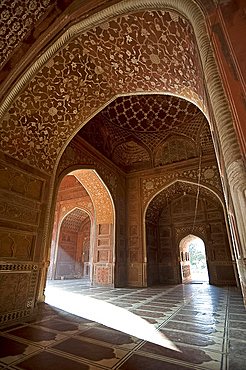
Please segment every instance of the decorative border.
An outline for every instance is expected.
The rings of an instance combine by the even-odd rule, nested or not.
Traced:
[[[35,273],[38,269],[38,265],[36,264],[27,263],[23,264],[18,263],[0,262],[0,273],[11,272],[30,272],[35,271]]]
[[[37,264],[29,263],[19,264],[21,263],[5,263],[1,261],[0,264],[0,274],[9,273],[27,273],[31,274],[29,285],[28,293],[27,297],[26,308],[25,310],[20,310],[8,313],[4,313],[0,315],[0,324],[7,324],[12,321],[21,319],[30,315],[34,307],[34,298],[36,289],[38,273],[39,269]]]
[[[5,313],[7,314],[0,315],[0,325],[3,324],[9,324],[9,322],[11,322],[15,320],[19,320],[30,315],[30,309],[28,308],[27,310],[23,310],[10,313]]]

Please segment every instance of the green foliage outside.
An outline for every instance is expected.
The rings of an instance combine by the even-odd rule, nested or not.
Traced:
[[[196,243],[193,243],[189,244],[189,253],[191,266],[198,270],[203,270],[207,268],[206,264],[206,260],[205,255],[202,251],[200,247],[198,247]]]

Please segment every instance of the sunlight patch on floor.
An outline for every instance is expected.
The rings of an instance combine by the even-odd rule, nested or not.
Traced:
[[[98,323],[133,336],[173,350],[181,352],[164,334],[156,331],[155,327],[142,318],[122,308],[106,302],[89,297],[70,292],[65,292],[57,288],[47,286],[45,290],[45,302],[50,305],[57,308]]]

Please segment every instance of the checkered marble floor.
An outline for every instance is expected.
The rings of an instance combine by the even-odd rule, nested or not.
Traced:
[[[126,370],[175,370],[200,369],[241,370],[246,369],[246,314],[240,290],[234,287],[217,287],[206,284],[186,284],[174,286],[158,286],[144,289],[90,287],[77,280],[48,282],[46,291],[48,303],[40,304],[37,317],[0,329],[0,369],[73,370],[119,369]]]

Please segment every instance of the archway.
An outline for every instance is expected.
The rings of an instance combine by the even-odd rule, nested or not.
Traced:
[[[182,239],[179,244],[180,256],[181,278],[183,283],[192,282],[209,282],[208,270],[206,260],[206,256],[205,245],[202,239],[194,235],[190,234]]]
[[[70,173],[61,181],[57,195],[55,215],[50,255],[50,264],[47,276],[48,279],[85,279],[91,281],[92,277],[91,272],[89,255],[93,252],[93,229],[95,221],[93,205],[93,201],[85,188],[78,180],[75,176]]]
[[[58,246],[54,279],[81,279],[86,280],[90,279],[90,261],[89,257],[90,253],[90,241],[91,223],[89,215],[82,210],[77,208],[64,217],[60,229],[58,242]]]
[[[146,230],[146,263],[147,285],[164,284],[177,284],[182,282],[184,277],[189,281],[189,275],[187,270],[189,265],[188,248],[182,251],[184,256],[181,255],[180,246],[181,242],[187,240],[198,237],[203,240],[206,246],[206,257],[209,273],[210,283],[218,285],[236,284],[233,263],[223,209],[222,205],[218,197],[204,187],[200,187],[200,195],[196,204],[197,185],[180,181],[176,181],[157,194],[148,205],[145,216]],[[185,267],[181,273],[180,264]],[[194,216],[196,210],[196,221],[194,224]]]
[[[215,140],[222,165],[221,173],[226,183],[226,198],[229,209],[235,210],[240,240],[245,240],[244,225],[245,212],[243,212],[245,201],[245,171],[230,112],[219,74],[218,73],[203,14],[200,7],[193,2],[185,0],[174,5],[172,1],[163,2],[161,10],[154,10],[160,17],[164,16],[178,25],[187,24],[186,30],[180,33],[178,28],[176,34],[183,35],[183,39],[189,42],[189,48],[183,47],[181,42],[175,43],[178,48],[169,58],[159,57],[159,46],[166,47],[164,34],[159,44],[151,45],[141,55],[143,59],[128,54],[136,50],[143,51],[138,45],[144,45],[148,32],[154,30],[157,35],[163,23],[156,23],[156,27],[145,28],[137,34],[145,40],[132,47],[132,38],[128,32],[123,34],[125,55],[121,54],[123,47],[123,41],[120,48],[108,33],[105,37],[116,47],[114,55],[118,60],[111,60],[112,53],[105,58],[104,51],[100,50],[102,38],[96,46],[95,40],[100,31],[103,36],[112,29],[112,22],[116,25],[121,24],[110,17],[116,15],[123,19],[127,27],[133,25],[131,21],[127,24],[125,16],[121,17],[122,13],[134,13],[139,22],[144,11],[147,18],[152,17],[154,7],[160,8],[160,1],[148,2],[127,1],[113,7],[73,27],[49,48],[43,49],[47,51],[34,63],[13,88],[1,107],[4,115],[2,149],[6,155],[6,182],[2,185],[16,196],[12,198],[15,208],[20,207],[19,195],[24,205],[26,197],[30,200],[30,209],[25,211],[26,220],[32,224],[20,231],[25,235],[27,230],[31,230],[30,243],[33,252],[25,255],[25,260],[31,260],[33,270],[40,269],[33,278],[33,290],[28,307],[33,307],[37,286],[41,295],[47,270],[50,226],[53,192],[58,176],[57,167],[63,151],[72,137],[99,110],[120,95],[154,93],[165,93],[182,97],[192,101],[207,113],[207,106],[203,99],[206,88],[211,102],[211,117],[210,126],[215,134]],[[134,263],[139,264],[143,262],[139,256],[139,214],[131,216],[129,244],[130,252],[130,269]],[[19,225],[14,224],[15,220],[22,222],[24,218],[15,212],[5,212],[9,227],[15,234],[19,229]],[[98,266],[99,282],[111,275],[104,265]],[[89,51],[83,45],[84,40],[88,41],[87,32],[94,32],[93,45],[88,45]],[[134,266],[130,272],[133,283],[138,282],[139,270]],[[21,178],[21,183],[26,182],[25,186],[15,187],[16,178]],[[102,262],[108,259],[104,251],[98,255]],[[86,162],[94,166],[100,156],[97,153],[97,158]],[[130,141],[129,149],[135,148],[135,142]],[[219,248],[215,251],[216,259],[221,252]],[[9,216],[13,213],[14,221],[9,222]],[[156,163],[162,164],[158,154]],[[100,60],[108,61],[102,67]],[[190,59],[192,48],[194,60]],[[182,58],[187,59],[187,63],[182,63]],[[177,75],[183,76],[176,82]],[[132,189],[129,198],[134,196]],[[168,72],[166,77],[162,71]],[[108,175],[108,183],[112,180]],[[146,70],[152,72],[147,75]],[[13,167],[16,172],[13,176]],[[96,31],[91,29],[95,26]],[[200,58],[202,65],[200,69]],[[68,165],[62,168],[67,169]]]
[[[114,285],[114,214],[113,205],[108,192],[98,175],[93,170],[86,170],[75,170],[66,175],[61,182],[58,190],[57,197],[53,235],[51,246],[50,259],[50,266],[48,272],[48,279],[82,279],[95,285]]]

